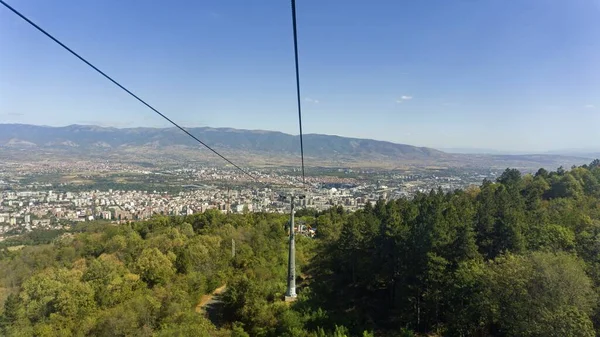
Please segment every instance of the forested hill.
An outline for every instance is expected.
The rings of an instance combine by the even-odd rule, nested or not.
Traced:
[[[116,226],[91,224],[77,228],[49,244],[0,251],[0,289],[3,308],[0,317],[0,336],[279,336],[322,337],[331,336],[595,336],[600,330],[599,286],[600,271],[600,160],[589,165],[551,172],[541,169],[534,175],[521,175],[520,171],[508,169],[495,182],[485,181],[481,186],[450,193],[433,191],[410,198],[378,203],[351,214],[338,207],[319,214],[299,209],[297,219],[317,227],[317,239],[298,237],[297,250],[299,297],[293,305],[284,303],[287,258],[286,215],[266,214],[227,215],[211,211],[187,217],[160,218]],[[211,319],[193,310],[202,295],[226,283],[228,287],[222,298],[223,306]],[[234,258],[231,253],[232,238],[237,244]]]

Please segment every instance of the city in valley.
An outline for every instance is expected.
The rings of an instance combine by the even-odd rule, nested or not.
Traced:
[[[115,223],[141,220],[161,215],[189,215],[210,210],[235,213],[256,212],[289,212],[290,204],[280,197],[292,193],[306,195],[304,199],[297,200],[299,206],[321,211],[334,206],[340,206],[351,212],[361,208],[367,203],[374,203],[380,199],[388,200],[411,196],[418,192],[426,192],[438,188],[449,191],[479,184],[485,179],[493,179],[502,171],[486,169],[415,169],[407,171],[392,171],[337,168],[307,169],[306,188],[301,188],[301,176],[297,168],[257,169],[248,169],[250,174],[256,177],[257,182],[235,168],[202,166],[158,168],[128,163],[111,163],[99,161],[45,161],[37,163],[5,162],[0,165],[0,239],[40,229],[54,229],[67,230],[77,222],[100,221]]]

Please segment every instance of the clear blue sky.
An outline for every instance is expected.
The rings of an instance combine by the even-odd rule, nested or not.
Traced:
[[[536,151],[570,148],[600,148],[600,0],[436,0],[384,1],[298,0],[299,47],[305,132],[372,138],[416,145],[442,148],[465,147]],[[66,0],[11,0],[13,6],[170,117],[184,125],[276,130],[297,134],[292,34],[289,1],[231,0],[191,1],[106,0],[100,1]],[[49,125],[90,124],[117,126],[167,126],[161,119],[0,5],[0,121]]]

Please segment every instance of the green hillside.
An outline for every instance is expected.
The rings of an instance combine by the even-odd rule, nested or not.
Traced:
[[[296,216],[317,228],[317,238],[298,237],[297,254],[299,297],[296,303],[284,303],[287,258],[286,215],[268,214],[227,215],[212,211],[187,217],[160,218],[123,225],[93,224],[53,239],[51,243],[0,250],[0,286],[1,298],[0,335],[11,336],[307,336],[595,336],[600,330],[600,309],[597,305],[600,277],[600,160],[591,164],[553,172],[541,169],[534,175],[523,176],[516,170],[507,169],[497,182],[486,181],[479,187],[448,193],[433,191],[410,199],[382,202],[350,215],[337,207],[318,215],[301,209]],[[226,290],[208,314],[198,304],[203,296],[226,284]],[[232,238],[236,244],[235,258],[231,253]]]

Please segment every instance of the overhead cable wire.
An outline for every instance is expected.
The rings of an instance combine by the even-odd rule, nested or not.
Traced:
[[[45,35],[59,45],[107,79],[120,88],[157,114],[182,131],[212,152],[257,182],[257,178],[255,177],[247,171],[243,169],[202,141],[185,129],[173,121],[165,115],[140,98],[122,85],[85,59],[56,38],[43,29],[28,18],[12,7],[3,0],[0,0],[1,3],[15,14]]]
[[[306,185],[305,176],[304,155],[303,142],[302,119],[301,103],[300,82],[299,66],[298,47],[297,31],[296,8],[296,0],[291,0],[292,20],[295,61],[296,86],[297,100],[298,119],[299,125],[299,131],[300,145],[301,155],[302,181],[303,185]]]

